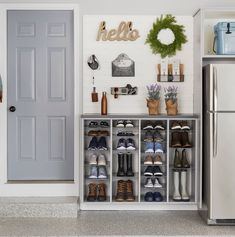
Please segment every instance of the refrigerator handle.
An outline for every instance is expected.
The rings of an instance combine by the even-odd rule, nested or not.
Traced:
[[[217,122],[217,115],[218,117],[217,113],[214,113],[212,114],[213,118],[212,117],[213,125],[213,157],[215,158],[217,155],[217,139],[218,135]]]
[[[213,67],[213,111],[217,111],[217,72],[216,67]]]

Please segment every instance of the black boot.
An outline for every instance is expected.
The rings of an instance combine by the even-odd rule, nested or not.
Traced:
[[[124,154],[122,153],[118,153],[118,169],[117,176],[125,176],[124,165]]]
[[[132,167],[132,153],[128,152],[126,155],[127,170],[126,175],[127,176],[134,176],[134,175]]]

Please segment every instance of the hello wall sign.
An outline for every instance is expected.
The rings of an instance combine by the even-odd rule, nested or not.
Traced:
[[[140,37],[139,32],[138,30],[134,29],[132,29],[132,23],[131,21],[127,22],[122,21],[119,25],[117,29],[113,29],[107,30],[106,27],[106,22],[104,21],[102,21],[99,26],[99,28],[96,40],[99,41],[134,41],[138,39]]]

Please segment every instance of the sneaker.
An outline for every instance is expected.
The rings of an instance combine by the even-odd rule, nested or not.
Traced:
[[[180,125],[179,121],[173,121],[171,126],[171,130],[176,130],[181,129],[181,125]]]
[[[153,125],[151,123],[147,123],[147,125],[142,129],[145,130],[150,130],[154,129]]]
[[[149,188],[150,188],[154,187],[153,183],[151,179],[152,178],[147,178],[146,181],[145,185],[144,186],[144,187]]]
[[[159,202],[163,201],[163,198],[160,192],[154,192],[153,195],[153,200],[157,202]]]
[[[129,131],[121,130],[117,132],[117,136],[134,136],[134,133],[131,131]]]
[[[162,176],[163,174],[163,173],[160,168],[159,166],[153,166],[152,172],[154,176]]]
[[[144,163],[146,165],[152,165],[153,163],[153,157],[151,155],[147,155],[145,158]]]
[[[98,148],[98,141],[96,136],[92,137],[92,138],[89,144],[88,149],[89,150],[97,150]]]
[[[155,142],[162,142],[163,140],[162,136],[159,132],[155,131],[153,135],[153,138]]]
[[[126,140],[124,138],[120,138],[118,142],[117,149],[118,150],[126,150]]]
[[[136,149],[134,141],[132,138],[128,138],[126,141],[126,149],[129,150],[135,150]]]
[[[106,142],[106,138],[102,136],[103,137],[100,137],[98,144],[98,149],[101,150],[108,150]]]
[[[184,130],[190,130],[190,126],[188,125],[188,121],[184,120],[182,121],[181,122],[181,129]]]
[[[144,176],[153,176],[154,175],[153,171],[153,167],[151,166],[147,166],[147,167],[144,172]]]
[[[104,166],[99,166],[99,172],[98,179],[106,179],[107,178],[107,174],[106,167]]]
[[[104,166],[108,163],[106,163],[106,159],[104,155],[102,154],[99,155],[97,161],[98,159],[98,166]]]
[[[116,127],[120,128],[124,128],[125,127],[124,122],[123,120],[118,120],[117,123]]]
[[[144,137],[144,141],[147,142],[153,142],[153,135],[151,131],[149,130],[147,130]]]
[[[157,188],[161,188],[162,186],[157,178],[155,178],[154,182],[153,187]]]
[[[162,144],[158,142],[156,142],[155,145],[155,153],[163,153],[163,151]]]
[[[144,200],[147,202],[153,202],[154,201],[154,197],[152,192],[147,192],[146,194],[145,192]]]
[[[128,128],[133,128],[134,126],[133,122],[130,120],[126,120],[125,123],[125,127]]]
[[[153,162],[153,164],[158,165],[162,165],[162,159],[160,155],[156,155],[158,156],[154,157]]]
[[[98,171],[97,166],[92,165],[90,168],[90,173],[89,178],[92,179],[97,179],[98,175]]]
[[[97,128],[98,126],[98,122],[96,121],[91,121],[88,126],[91,128]]]
[[[89,158],[89,165],[97,165],[97,156],[95,154],[91,154]]]
[[[152,142],[146,142],[145,145],[145,153],[154,153],[154,143]]]
[[[156,125],[155,125],[154,129],[163,130],[165,129],[163,125],[163,122],[161,121],[157,121]]]
[[[109,125],[107,121],[101,121],[100,123],[100,127],[105,128],[109,127]]]

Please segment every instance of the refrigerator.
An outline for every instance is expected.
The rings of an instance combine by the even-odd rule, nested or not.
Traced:
[[[206,219],[208,224],[235,224],[235,64],[209,64],[203,68],[203,203],[201,211]]]

